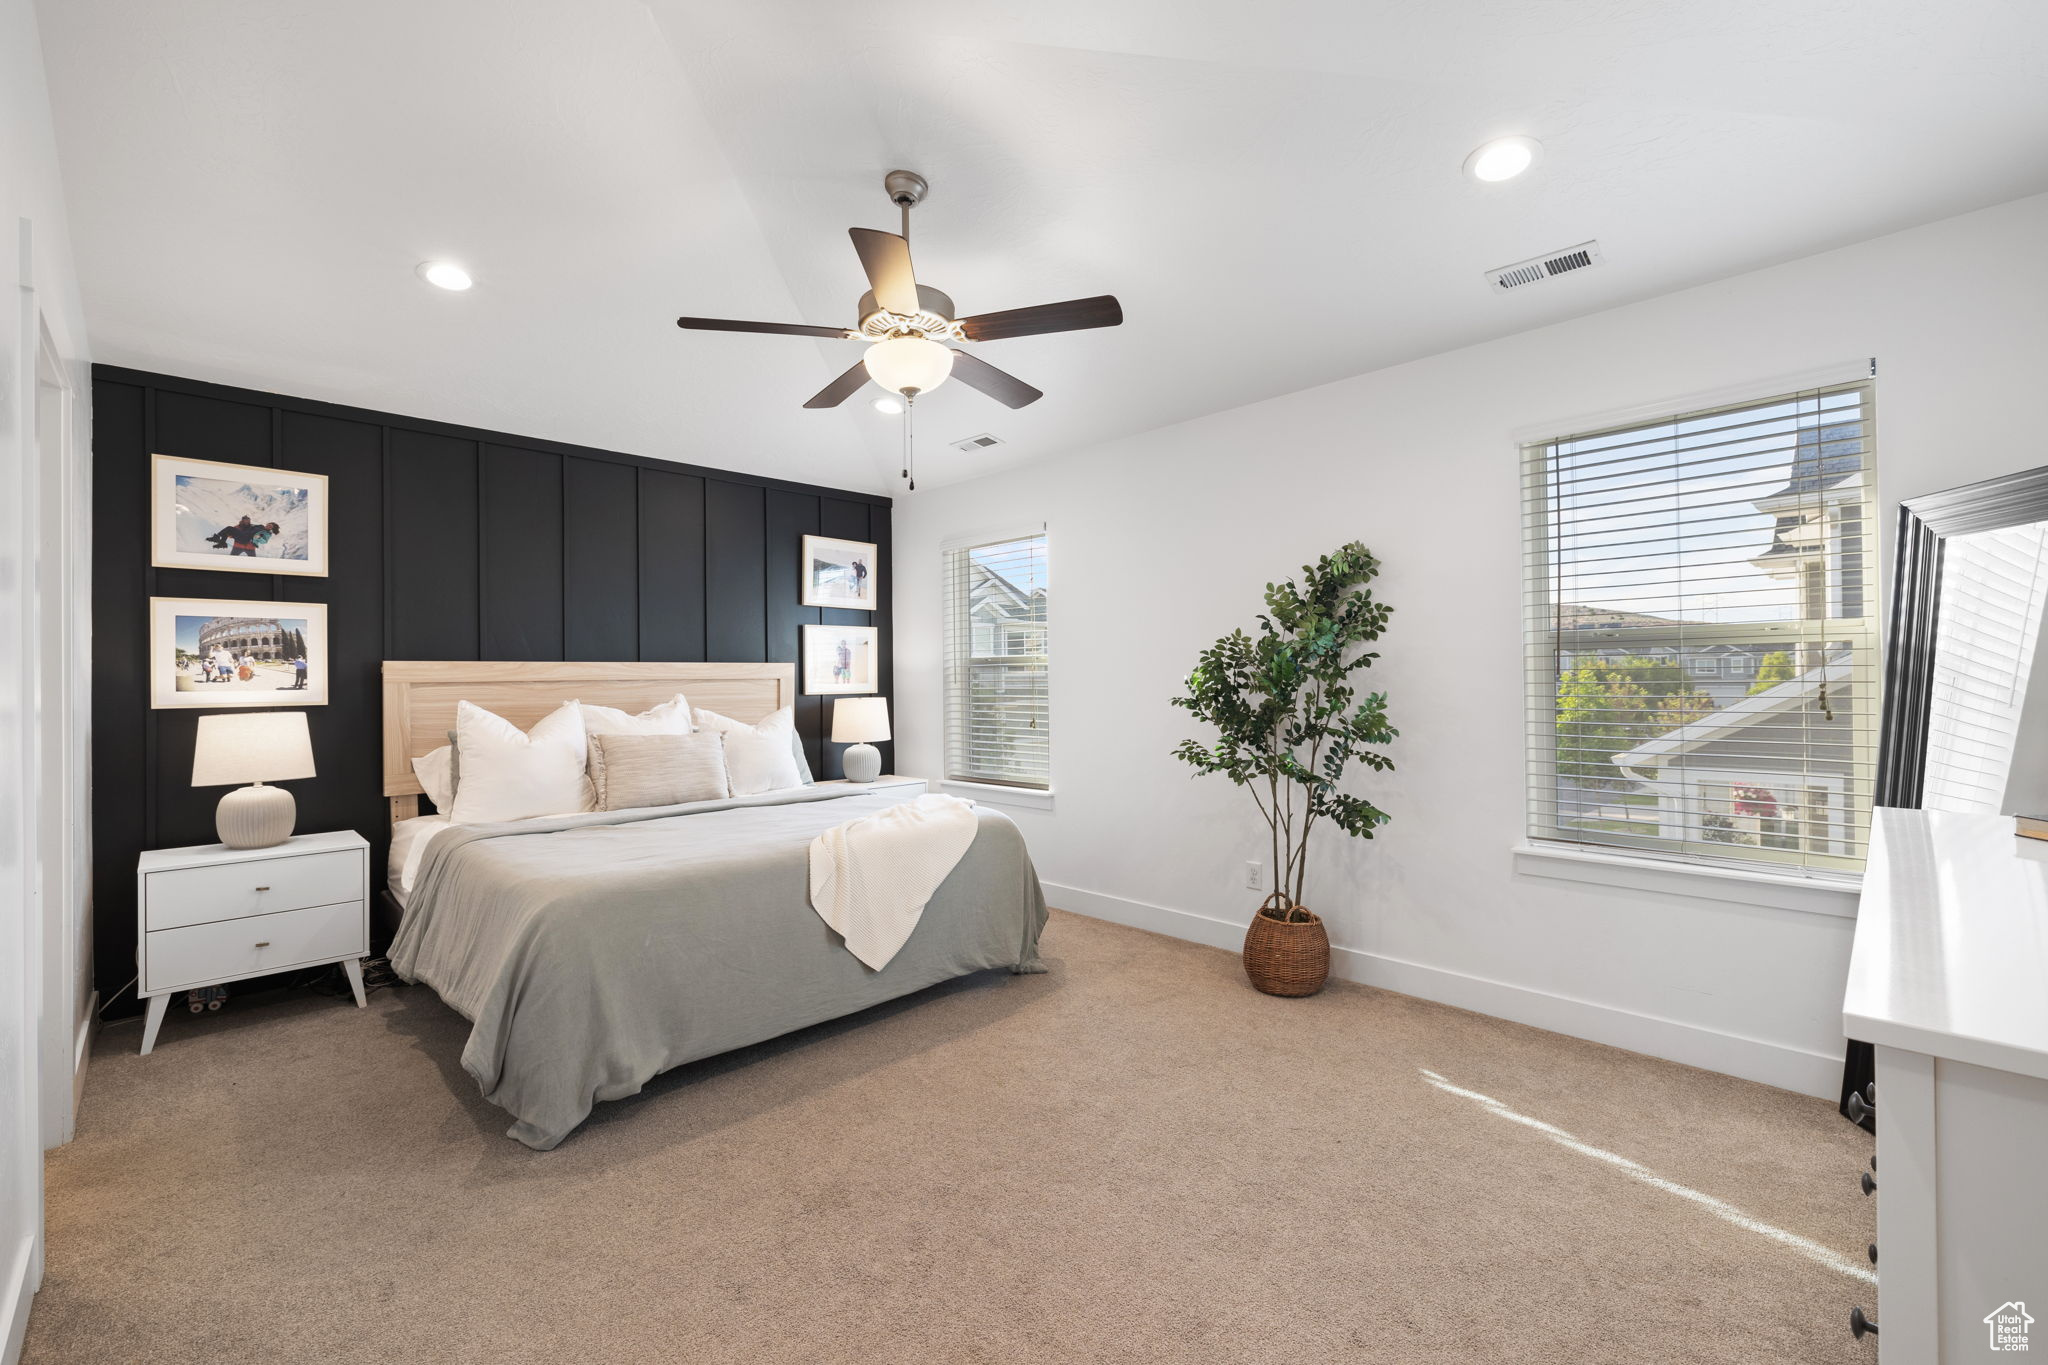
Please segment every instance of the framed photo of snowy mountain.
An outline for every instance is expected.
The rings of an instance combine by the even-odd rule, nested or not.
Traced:
[[[152,709],[322,706],[328,704],[327,605],[316,603],[151,597],[150,650],[148,664]]]
[[[259,466],[245,466],[155,454],[152,458],[153,502],[152,562],[155,566],[280,575],[328,576],[328,493],[326,476]]]

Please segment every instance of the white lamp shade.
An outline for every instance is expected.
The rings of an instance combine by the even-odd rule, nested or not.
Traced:
[[[880,386],[893,392],[929,393],[947,379],[953,366],[954,354],[949,348],[925,338],[905,336],[887,339],[871,344],[863,359],[870,377]]]
[[[866,743],[890,740],[891,734],[886,699],[879,697],[840,698],[834,703],[832,743]]]
[[[316,776],[306,715],[302,710],[208,715],[199,718],[191,786],[201,787],[307,778]]]

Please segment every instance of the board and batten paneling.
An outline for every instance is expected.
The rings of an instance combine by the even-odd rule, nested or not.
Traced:
[[[877,542],[887,585],[890,500],[101,365],[94,370],[93,817],[96,983],[108,999],[134,974],[134,861],[142,850],[212,842],[219,789],[188,786],[199,710],[150,710],[147,685],[148,598],[178,596],[327,602],[329,609],[330,705],[308,709],[318,777],[290,783],[302,832],[355,828],[372,842],[380,887],[389,823],[378,771],[383,660],[798,661],[802,624],[823,619],[870,622],[882,628],[884,692],[889,685],[890,611],[824,612],[799,605],[801,536],[812,532]],[[331,572],[326,579],[152,568],[148,561],[151,453],[315,472],[329,477]],[[823,698],[798,698],[797,723],[816,775],[838,777],[840,747],[826,743],[830,711]]]

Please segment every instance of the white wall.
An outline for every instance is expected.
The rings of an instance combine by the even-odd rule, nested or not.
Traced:
[[[939,540],[951,533],[1042,518],[1049,528],[1053,596],[1055,809],[1016,810],[1056,905],[1233,946],[1259,897],[1243,888],[1243,861],[1265,856],[1262,826],[1245,795],[1167,757],[1190,723],[1167,704],[1204,643],[1255,616],[1262,585],[1347,540],[1363,539],[1387,564],[1378,588],[1397,611],[1367,683],[1389,691],[1399,771],[1366,786],[1395,818],[1373,843],[1324,841],[1306,900],[1328,919],[1342,974],[1816,1094],[1833,1094],[1841,1048],[1839,1013],[1851,928],[1848,897],[1824,893],[1804,898],[1833,915],[1757,904],[1742,886],[1666,873],[1735,900],[1560,881],[1516,870],[1524,807],[1518,436],[1648,404],[1679,411],[1694,395],[1774,391],[1783,380],[1878,357],[1878,465],[1883,502],[2048,462],[2021,397],[2039,393],[2048,344],[2048,197],[2037,197],[1654,300],[1198,419],[992,477],[898,499],[895,529],[899,768],[935,774],[940,761]]]
[[[77,1037],[90,1009],[78,986],[89,967],[84,899],[86,800],[84,677],[88,521],[85,514],[89,376],[83,321],[71,261],[35,15],[29,0],[0,0],[0,236],[7,284],[0,302],[0,1362],[16,1359],[30,1297],[41,1278],[41,1148],[69,1133]]]

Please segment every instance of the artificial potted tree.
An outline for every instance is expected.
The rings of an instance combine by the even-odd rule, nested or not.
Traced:
[[[1275,888],[1252,918],[1242,953],[1251,984],[1268,995],[1305,996],[1319,991],[1327,975],[1330,949],[1324,923],[1302,903],[1310,835],[1321,822],[1366,839],[1390,817],[1367,800],[1339,789],[1353,759],[1379,772],[1393,768],[1391,759],[1370,746],[1387,744],[1398,733],[1387,723],[1384,694],[1373,692],[1359,700],[1349,677],[1379,656],[1360,648],[1380,638],[1391,611],[1366,587],[1379,571],[1379,562],[1364,545],[1355,541],[1303,568],[1302,583],[1267,584],[1256,639],[1239,629],[1204,650],[1175,704],[1216,729],[1215,742],[1183,741],[1174,752],[1201,773],[1221,773],[1251,793],[1270,829]]]

